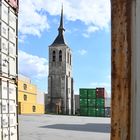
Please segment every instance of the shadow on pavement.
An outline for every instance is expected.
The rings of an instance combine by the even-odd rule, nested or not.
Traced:
[[[108,133],[110,133],[110,124],[105,124],[93,123],[89,123],[87,124],[80,124],[82,125],[78,124],[59,124],[51,125],[41,126],[41,128],[45,128],[56,129],[71,130],[76,131],[80,131],[93,132]]]

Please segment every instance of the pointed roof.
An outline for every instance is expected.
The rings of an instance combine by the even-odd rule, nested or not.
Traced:
[[[65,43],[63,33],[65,30],[63,26],[63,4],[62,6],[61,13],[60,24],[58,30],[58,34],[56,38],[52,44],[53,45],[61,45],[59,44],[64,45],[65,45]]]

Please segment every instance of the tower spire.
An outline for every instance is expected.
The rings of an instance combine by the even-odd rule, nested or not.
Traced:
[[[64,27],[63,26],[63,3],[62,6],[61,11],[60,24],[58,28],[58,34],[56,38],[52,44],[53,45],[58,45],[62,44],[65,45],[64,36],[63,35],[63,31],[65,31]]]
[[[64,32],[65,30],[63,26],[63,3],[62,5],[61,12],[60,25],[58,29],[59,33],[59,34],[63,34],[63,30]]]

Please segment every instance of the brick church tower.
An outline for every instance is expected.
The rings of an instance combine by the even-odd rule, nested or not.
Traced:
[[[49,102],[47,106],[48,106],[48,111],[52,113],[61,114],[69,114],[67,115],[75,114],[74,99],[73,87],[72,68],[72,54],[71,50],[66,44],[64,40],[64,32],[65,30],[63,26],[63,8],[62,6],[61,13],[60,24],[58,30],[58,34],[54,41],[49,47],[49,67],[48,86],[48,96]]]

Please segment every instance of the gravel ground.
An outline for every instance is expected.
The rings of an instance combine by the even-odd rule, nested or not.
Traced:
[[[20,140],[110,140],[110,118],[89,117],[73,116],[52,115],[19,115],[19,132]]]

